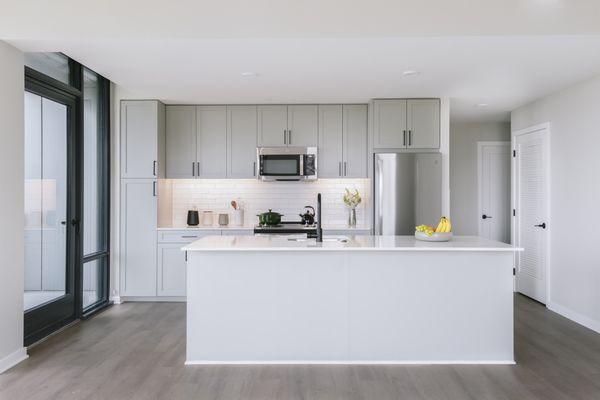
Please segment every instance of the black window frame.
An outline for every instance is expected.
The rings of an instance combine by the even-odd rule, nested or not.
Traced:
[[[110,100],[111,96],[110,81],[90,68],[85,68],[95,73],[98,78],[100,101],[98,131],[103,136],[102,153],[103,161],[101,175],[103,205],[100,217],[103,222],[103,230],[102,234],[105,245],[104,250],[83,256],[83,234],[82,225],[86,223],[83,218],[84,184],[84,120],[83,65],[65,55],[69,61],[69,85],[25,65],[25,90],[44,95],[46,93],[72,99],[74,106],[74,137],[72,143],[73,148],[68,151],[72,167],[71,174],[77,187],[74,193],[69,192],[68,197],[71,207],[71,220],[76,226],[76,233],[69,243],[68,256],[74,258],[73,287],[75,296],[73,317],[66,318],[48,323],[45,327],[34,332],[25,332],[24,342],[26,346],[36,342],[49,334],[78,319],[86,319],[111,305],[110,294],[110,216],[111,182],[110,169],[111,162],[110,145]],[[83,267],[85,263],[93,260],[103,260],[105,271],[99,284],[102,291],[99,301],[83,309]],[[25,327],[31,326],[32,317],[43,317],[41,312],[39,316],[31,315],[28,322],[28,310],[25,314]]]

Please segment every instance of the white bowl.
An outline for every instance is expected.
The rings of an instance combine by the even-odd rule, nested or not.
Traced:
[[[427,234],[423,232],[417,231],[415,231],[415,237],[417,240],[433,242],[445,242],[449,241],[452,237],[453,236],[452,232],[438,233],[434,233],[430,236]]]

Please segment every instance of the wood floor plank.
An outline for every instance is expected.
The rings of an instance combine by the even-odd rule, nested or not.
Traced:
[[[257,365],[185,366],[185,303],[127,303],[113,307],[89,320],[77,324],[30,349],[30,358],[0,376],[0,399],[20,400],[137,399],[220,399],[266,400],[270,399],[329,400],[335,399],[362,400],[408,399],[415,400],[600,400],[600,335],[549,311],[543,306],[518,294],[515,298],[515,346],[517,365],[392,366],[322,365]]]

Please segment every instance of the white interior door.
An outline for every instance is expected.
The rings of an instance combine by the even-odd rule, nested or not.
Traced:
[[[517,291],[545,304],[546,300],[547,255],[548,237],[548,206],[547,202],[548,186],[547,178],[548,152],[548,133],[546,128],[516,136],[514,142],[514,147],[516,151],[515,162],[515,206],[516,210],[515,227],[515,245],[521,247],[525,250],[516,254],[516,277]]]
[[[478,214],[479,222],[479,236],[503,242],[510,243],[510,146],[510,142],[479,142],[478,147],[478,174],[479,206]]]

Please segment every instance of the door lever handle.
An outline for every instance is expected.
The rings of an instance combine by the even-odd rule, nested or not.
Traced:
[[[534,225],[534,227],[539,227],[543,229],[546,229],[546,224],[545,222],[541,224]]]
[[[483,214],[482,217],[482,219],[491,219],[492,217],[485,214]]]

